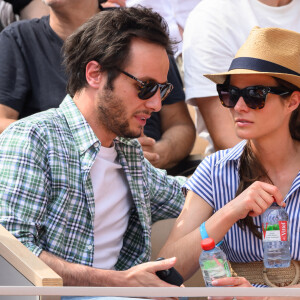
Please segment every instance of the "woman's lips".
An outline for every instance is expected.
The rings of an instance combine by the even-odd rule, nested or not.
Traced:
[[[240,119],[236,119],[235,122],[237,125],[243,127],[248,126],[252,124],[253,124],[253,122],[246,119],[244,119],[238,118]]]

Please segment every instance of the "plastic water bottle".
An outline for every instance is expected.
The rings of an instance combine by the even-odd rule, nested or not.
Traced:
[[[263,229],[262,227],[263,235],[264,264],[265,268],[284,268],[290,266],[291,258],[290,252],[289,231],[288,215],[284,208],[280,206],[275,202],[264,212],[262,217],[263,221]]]
[[[212,287],[211,282],[216,279],[221,278],[227,277],[231,277],[231,273],[230,270],[225,253],[218,247],[215,246],[215,241],[211,238],[202,239],[201,246],[203,250],[200,256],[199,261],[200,266],[202,271],[204,282],[207,287]]]

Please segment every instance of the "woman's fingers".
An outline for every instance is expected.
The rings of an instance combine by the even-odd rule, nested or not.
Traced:
[[[223,286],[234,287],[252,287],[252,286],[246,278],[242,277],[229,277],[225,278],[222,278],[215,280],[212,281],[212,285],[215,286]]]
[[[245,218],[248,214],[253,217],[260,215],[275,201],[280,204],[284,206],[283,202],[283,198],[279,190],[276,186],[264,182],[256,181],[239,195],[236,199],[236,206],[239,206],[240,219]]]

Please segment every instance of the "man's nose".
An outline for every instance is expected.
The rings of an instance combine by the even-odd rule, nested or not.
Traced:
[[[160,90],[159,87],[157,91],[151,98],[147,99],[145,104],[147,108],[153,110],[151,111],[156,112],[160,111],[162,106],[162,102],[160,92]]]

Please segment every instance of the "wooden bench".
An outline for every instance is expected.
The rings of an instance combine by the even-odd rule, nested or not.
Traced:
[[[48,266],[27,248],[9,232],[4,227],[0,225],[0,286],[63,286],[63,279],[59,276]],[[61,297],[53,296],[44,296],[40,297],[32,296],[24,296],[21,300],[59,300]],[[8,296],[0,296],[0,300],[17,300],[21,297]]]

